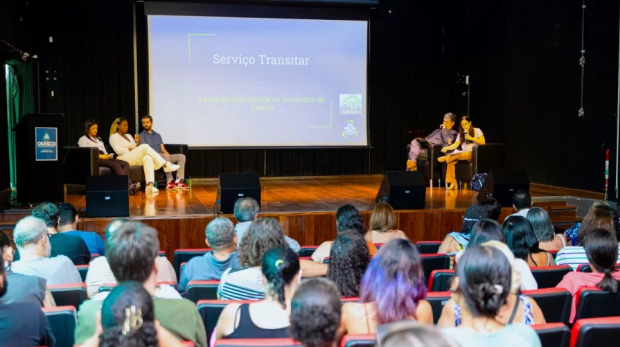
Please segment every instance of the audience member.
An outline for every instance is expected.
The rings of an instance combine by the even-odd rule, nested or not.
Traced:
[[[4,259],[0,257],[0,345],[5,346],[44,346],[55,347],[55,339],[50,329],[45,315],[41,310],[41,304],[33,302],[22,302],[8,303],[4,302],[3,298],[9,287],[9,283],[5,266]]]
[[[615,235],[615,223],[613,209],[607,206],[599,206],[590,210],[583,220],[577,233],[576,240],[578,246],[570,246],[562,248],[557,254],[556,261],[557,265],[569,265],[575,271],[579,265],[588,264],[588,261],[585,249],[583,246],[583,240],[591,230],[603,229]],[[618,248],[618,252],[620,252],[620,245]]]
[[[507,218],[503,225],[506,236],[507,243],[516,258],[522,259],[526,261],[530,267],[549,266],[554,266],[555,264],[553,258],[548,252],[544,251],[539,248],[539,242],[530,223],[525,217],[517,216],[512,216]]]
[[[561,249],[566,246],[566,237],[562,234],[556,234],[549,215],[544,209],[538,207],[534,207],[529,210],[526,216],[527,219],[530,223],[539,242],[539,248],[546,251],[556,251]]]
[[[79,221],[79,217],[77,211],[74,206],[69,203],[60,203],[58,207],[59,209],[59,225],[58,230],[60,234],[76,236],[80,237],[85,243],[91,255],[92,254],[97,254],[101,256],[105,256],[105,245],[101,237],[94,232],[78,231],[77,226]]]
[[[262,258],[261,267],[264,286],[264,300],[250,304],[233,303],[226,306],[220,316],[215,329],[215,339],[252,338],[284,338],[289,337],[289,333],[291,302],[293,295],[301,280],[301,273],[299,260],[296,254],[283,244],[284,248],[273,248],[267,251]],[[252,237],[253,230],[252,226],[246,237]]]
[[[570,322],[572,323],[574,319],[576,309],[575,304],[577,299],[576,294],[581,287],[597,287],[612,294],[616,294],[620,289],[620,271],[616,270],[615,267],[618,260],[618,244],[616,236],[603,229],[596,229],[589,232],[584,239],[585,250],[588,261],[592,269],[592,273],[578,272],[571,272],[565,275],[563,279],[557,286],[559,288],[564,288],[570,291],[573,296],[573,303],[571,311]]]
[[[459,347],[459,344],[453,341],[443,334],[442,331],[434,327],[426,325],[420,325],[415,322],[407,321],[395,323],[388,326],[384,335],[378,336],[377,347],[400,347],[404,346],[413,347]]]
[[[487,217],[487,212],[483,207],[475,205],[467,209],[464,215],[462,227],[460,232],[452,232],[447,235],[439,248],[438,253],[445,253],[450,255],[454,255],[459,251],[465,250],[470,242],[471,230],[475,223]]]
[[[566,237],[567,241],[570,241],[572,246],[576,246],[577,244],[577,234],[579,229],[581,225],[581,222],[577,222],[566,230],[564,233],[565,237]],[[589,212],[601,206],[605,206],[608,207],[609,205],[607,201],[595,201],[590,207]]]
[[[321,278],[306,281],[299,285],[292,299],[291,305],[290,322],[290,334],[296,341],[300,341],[304,347],[336,347],[338,329],[340,325],[341,315],[341,305],[338,288],[331,281]]]
[[[498,249],[486,246],[469,248],[461,258],[457,266],[452,288],[452,296],[460,308],[460,323],[458,327],[443,329],[444,333],[455,340],[463,347],[475,347],[496,346],[505,344],[509,341],[512,346],[523,346],[540,347],[541,343],[537,333],[530,327],[522,323],[507,324],[497,319],[502,307],[506,305],[507,298],[511,291],[512,269],[508,260]]]
[[[237,199],[234,206],[234,213],[238,223],[236,224],[235,229],[237,236],[237,248],[239,248],[244,235],[245,235],[253,221],[256,221],[260,208],[258,202],[254,199],[250,197]],[[301,247],[297,241],[285,235],[284,236],[285,240],[289,247],[297,254],[299,254]]]
[[[396,229],[397,218],[392,206],[385,202],[378,202],[373,208],[370,220],[370,230],[365,235],[366,240],[374,244],[379,244],[386,243],[395,238],[407,239],[407,237],[403,231]]]
[[[114,276],[121,284],[125,282],[134,281],[140,282],[150,295],[154,295],[157,290],[156,284],[158,268],[159,248],[159,242],[156,229],[137,222],[124,222],[117,228],[107,240],[106,251],[106,257]],[[191,341],[198,347],[207,347],[206,336],[203,323],[194,303],[184,299],[163,299],[153,296],[153,302],[156,316],[163,327],[182,340]],[[96,332],[96,316],[103,304],[104,300],[90,300],[85,302],[80,306],[75,334],[75,344],[82,344]]]
[[[502,323],[509,324],[516,322],[520,322],[529,325],[545,323],[545,319],[541,309],[533,298],[520,294],[524,281],[531,282],[533,289],[537,288],[536,282],[527,264],[522,259],[516,259],[506,244],[496,240],[492,240],[476,246],[485,246],[492,247],[497,249],[504,254],[510,264],[512,272],[510,292],[506,299],[506,303],[499,311],[495,319]],[[461,310],[453,297],[444,304],[438,324],[441,327],[454,327],[461,325]],[[515,261],[520,261],[524,267],[518,269],[515,265]],[[470,244],[472,248],[475,246]]]
[[[6,269],[10,268],[12,261],[13,263],[14,257],[14,253],[15,253],[11,245],[11,242],[8,237],[4,232],[0,231],[0,256],[4,259],[5,263],[4,262]]]
[[[117,282],[106,257],[101,256],[94,259],[90,264],[86,277],[87,292],[89,298],[99,300],[104,300],[107,293],[99,293],[99,288],[105,284],[116,284]],[[156,260],[158,269],[156,282],[176,282],[177,280],[173,267],[167,258],[159,256]],[[174,288],[163,284],[154,296],[164,299],[165,298],[176,299],[181,298]],[[122,218],[117,218],[108,224],[105,233],[107,243],[110,240],[114,232],[128,219]]]
[[[44,222],[40,219],[32,216],[28,216],[20,220],[15,227],[13,235],[16,244],[21,256],[20,260],[11,264],[11,271],[20,274],[37,276],[45,279],[48,285],[72,283],[77,283],[82,282],[81,276],[73,263],[67,256],[61,255],[51,257],[52,251],[51,239],[48,234],[48,228]]]
[[[191,281],[198,280],[220,280],[224,271],[230,268],[239,268],[239,263],[236,250],[237,240],[233,223],[227,218],[222,217],[212,220],[206,227],[206,245],[214,250],[200,257],[194,257],[186,264],[181,274],[178,289],[181,295],[185,296],[187,284]]]
[[[358,297],[361,280],[368,266],[370,259],[366,242],[357,232],[353,231],[339,233],[336,237],[331,248],[327,278],[333,281],[337,286],[342,297]]]
[[[506,236],[501,226],[495,220],[489,219],[482,219],[474,224],[471,230],[470,237],[470,241],[467,247],[473,247],[478,246],[486,242],[494,240],[499,242],[506,243]]]
[[[360,303],[347,302],[343,305],[342,326],[341,336],[345,334],[362,334],[375,333],[377,326],[384,324],[407,320],[414,320],[420,323],[427,324],[433,324],[433,313],[430,305],[426,300],[427,289],[424,280],[424,274],[420,256],[415,245],[408,240],[402,239],[395,239],[383,245],[372,260],[362,280],[360,291]]]
[[[527,214],[533,205],[529,192],[522,190],[518,190],[513,196],[512,200],[513,202],[513,207],[516,212],[507,217],[516,216],[526,217]]]
[[[483,207],[487,212],[487,218],[496,221],[498,221],[501,214],[501,207],[502,209],[501,203],[496,199],[492,198],[488,198],[479,203],[479,206]]]
[[[47,232],[51,246],[51,257],[55,257],[59,255],[63,255],[67,257],[76,265],[85,265],[89,264],[91,257],[90,252],[84,241],[80,237],[76,236],[62,234],[58,232],[59,216],[59,210],[57,206],[49,202],[38,204],[33,210],[31,215],[43,221],[47,227]],[[20,260],[21,256],[19,246],[15,256],[15,260]]]
[[[363,220],[358,209],[351,205],[343,205],[338,209],[336,214],[337,226],[337,231],[340,232],[351,230],[355,230],[364,237],[365,233]],[[333,241],[325,241],[318,247],[312,255],[312,260],[319,263],[329,256],[330,251]],[[367,240],[367,246],[371,257],[373,257],[377,251],[377,250],[373,243]]]

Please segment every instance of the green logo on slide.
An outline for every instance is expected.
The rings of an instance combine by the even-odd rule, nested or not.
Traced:
[[[362,115],[362,94],[340,94],[340,115]]]

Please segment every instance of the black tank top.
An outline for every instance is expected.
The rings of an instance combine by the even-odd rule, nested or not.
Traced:
[[[249,310],[249,304],[241,304],[236,313],[234,322],[237,322],[237,316],[239,316],[239,324],[231,334],[224,337],[227,339],[250,338],[289,338],[288,327],[273,329],[264,329],[257,326],[252,321]]]

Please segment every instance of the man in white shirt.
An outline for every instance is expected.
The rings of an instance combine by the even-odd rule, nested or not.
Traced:
[[[74,283],[78,283],[82,282],[81,276],[73,263],[68,257],[61,255],[50,258],[51,252],[51,243],[48,234],[47,226],[42,220],[32,216],[28,216],[20,220],[15,227],[13,235],[16,244],[20,254],[20,260],[12,263],[11,268],[12,272],[28,275],[34,275],[45,279],[48,285]]]
[[[531,208],[533,204],[529,192],[523,190],[519,190],[514,194],[512,199],[513,201],[513,207],[516,212],[510,215],[506,218],[513,216],[520,216],[526,218],[528,213]]]

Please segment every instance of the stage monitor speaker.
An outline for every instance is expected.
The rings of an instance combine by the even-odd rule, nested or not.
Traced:
[[[499,201],[502,207],[509,207],[513,205],[512,200],[514,194],[519,190],[524,190],[529,192],[529,179],[525,170],[491,170],[488,174],[486,179],[477,197],[478,203],[489,197],[491,197]]]
[[[111,175],[107,176],[91,176],[87,177],[86,192],[86,211],[87,217],[129,217],[129,209],[127,176],[123,175]]]
[[[234,213],[234,205],[238,198],[250,197],[256,200],[261,205],[261,187],[258,173],[230,173],[226,174],[222,173],[219,176],[218,199],[220,202],[220,211],[225,214],[230,214]]]
[[[395,210],[412,209],[425,209],[426,185],[422,171],[386,171],[386,172],[376,198],[376,202],[388,202]]]

